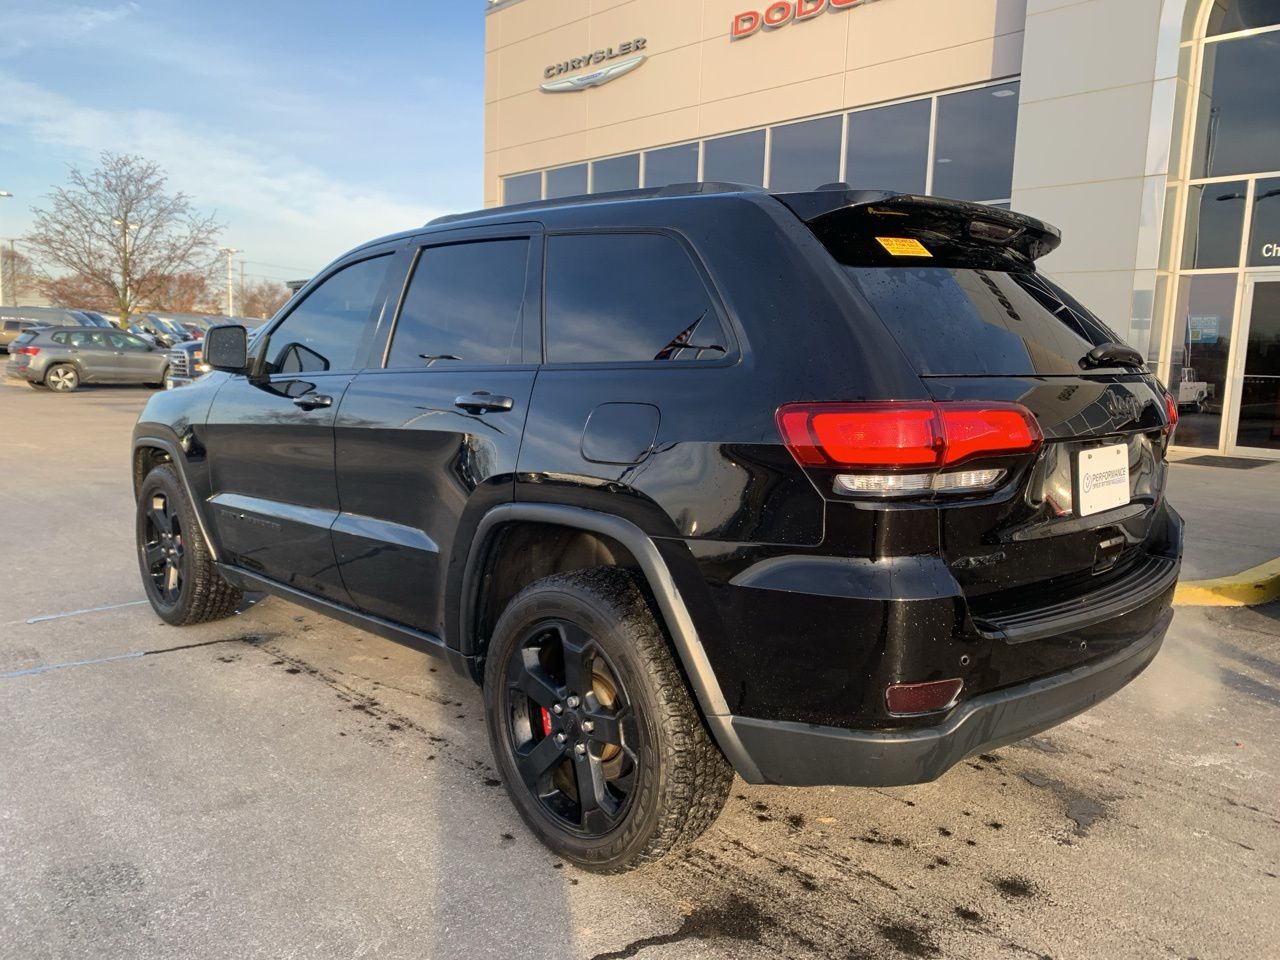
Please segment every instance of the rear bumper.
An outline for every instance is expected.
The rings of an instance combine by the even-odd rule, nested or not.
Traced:
[[[1174,613],[1168,608],[1146,633],[1113,655],[1073,669],[972,698],[958,706],[945,721],[935,726],[899,731],[861,731],[810,724],[731,717],[729,725],[749,763],[738,765],[748,781],[800,786],[825,785],[876,786],[905,785],[932,781],[963,759],[1031,736],[1081,713],[1121,689],[1145,669],[1158,652]]]
[[[39,379],[39,376],[32,376],[32,369],[30,365],[19,366],[11,361],[5,365],[5,374],[7,378],[30,381]]]

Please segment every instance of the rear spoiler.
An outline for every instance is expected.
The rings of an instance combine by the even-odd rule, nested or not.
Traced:
[[[773,195],[799,218],[838,261],[851,265],[880,266],[920,265],[957,266],[993,269],[1030,269],[1034,261],[1060,246],[1061,233],[1050,224],[1024,215],[981,204],[934,197],[878,191],[858,191],[840,185],[809,192]]]

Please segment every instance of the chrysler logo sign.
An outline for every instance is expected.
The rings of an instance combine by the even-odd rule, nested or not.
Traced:
[[[541,86],[542,90],[549,93],[574,92],[599,86],[634,70],[646,60],[646,55],[639,52],[645,49],[647,41],[644,37],[623,42],[614,47],[594,51],[585,55],[547,66],[544,70],[546,81]],[[595,66],[603,63],[598,69],[568,77],[560,75]]]

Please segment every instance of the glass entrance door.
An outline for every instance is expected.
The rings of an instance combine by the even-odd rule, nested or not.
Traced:
[[[1246,325],[1241,340],[1242,354],[1236,419],[1232,448],[1240,454],[1280,458],[1280,277],[1256,278],[1250,279],[1242,314]]]

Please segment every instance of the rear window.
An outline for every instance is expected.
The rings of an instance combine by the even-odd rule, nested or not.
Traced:
[[[28,343],[35,338],[36,334],[34,331],[28,331],[21,333],[12,341],[11,346],[14,348],[22,346]]]
[[[1096,345],[1120,339],[1065,291],[1039,274],[942,267],[881,267],[844,266],[847,277],[893,334],[920,375],[1080,375],[1080,359]]]

